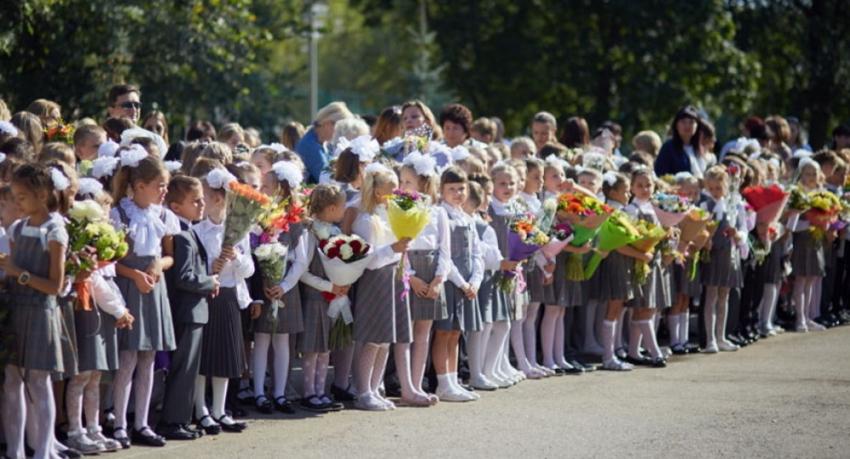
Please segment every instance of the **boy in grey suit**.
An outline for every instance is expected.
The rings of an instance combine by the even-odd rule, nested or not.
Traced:
[[[177,346],[171,357],[171,365],[166,381],[164,402],[157,433],[170,440],[191,440],[200,437],[201,433],[188,426],[191,421],[196,380],[199,370],[203,329],[208,320],[208,308],[207,297],[217,295],[219,287],[217,276],[208,274],[206,252],[191,227],[192,222],[200,220],[204,211],[203,189],[200,181],[192,177],[176,176],[169,183],[166,204],[179,217],[182,231],[174,237],[174,265],[166,274],[169,301],[171,306]]]

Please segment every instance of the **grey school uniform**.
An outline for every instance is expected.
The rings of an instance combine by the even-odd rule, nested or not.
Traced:
[[[492,302],[493,322],[499,322],[512,320],[515,314],[516,304],[516,295],[505,293],[498,285],[499,280],[503,277],[503,272],[499,271],[494,274],[494,283],[492,291],[493,298]],[[496,233],[499,249],[503,256],[507,259],[508,251],[508,226],[510,222],[510,216],[503,216],[497,215],[491,205],[487,212],[491,219],[490,225]]]
[[[701,295],[702,285],[700,281],[699,267],[700,263],[697,261],[697,272],[692,281],[690,277],[692,258],[687,258],[683,266],[677,263],[671,266],[673,273],[673,282],[675,294],[680,294],[685,295],[691,298],[696,298]],[[698,257],[698,254],[693,255]]]
[[[713,236],[709,262],[703,263],[701,267],[702,281],[704,285],[729,288],[739,288],[743,286],[743,276],[738,248],[733,247],[732,240],[723,233],[732,225],[727,211],[721,217],[716,231]],[[707,196],[703,198],[708,212],[713,213],[717,202]]]
[[[566,307],[573,307],[584,304],[583,286],[581,281],[571,281],[567,279],[566,268],[569,258],[572,254],[565,252],[560,252],[556,258],[556,268],[553,275],[555,279],[553,283],[554,287],[555,305]]]
[[[118,331],[119,349],[123,351],[169,351],[175,349],[175,340],[170,305],[167,294],[165,278],[161,277],[150,293],[141,293],[133,280],[119,275],[116,279],[116,284],[124,298],[131,315],[135,318],[132,329],[125,328]],[[117,263],[130,268],[143,271],[157,258],[153,256],[140,256],[134,253],[132,236],[128,234],[126,238],[130,248],[126,256]],[[115,206],[123,225],[129,226],[130,220],[122,206]],[[165,222],[167,210],[163,210],[160,218]]]
[[[397,263],[393,262],[377,269],[366,269],[363,275],[359,280],[355,298],[354,319],[352,337],[354,341],[365,343],[412,343],[412,331],[408,298],[412,291],[403,300],[401,296],[404,289],[403,281],[396,279]]]
[[[477,298],[470,300],[464,294],[453,282],[445,282],[445,289],[446,301],[448,312],[448,316],[445,320],[441,320],[434,323],[434,329],[448,331],[481,331],[482,327],[481,312],[477,304]],[[466,224],[448,214],[450,229],[450,235],[452,263],[462,278],[468,281],[471,277],[473,272],[473,238],[477,237],[476,230],[472,223]]]
[[[635,259],[621,254],[613,250],[606,258],[602,260],[596,272],[591,280],[594,285],[596,299],[603,302],[620,300],[625,301],[631,300],[634,296],[634,292],[631,286],[634,284],[633,275],[633,271]]]
[[[555,303],[554,281],[545,286],[545,277],[543,267],[538,264],[536,260],[528,263],[528,272],[525,273],[529,297],[529,301],[551,305]]]
[[[209,318],[202,335],[201,354],[199,374],[208,377],[239,378],[247,367],[245,357],[239,304],[235,288],[226,288],[222,287],[218,296],[208,299]]]
[[[499,290],[495,283],[495,271],[485,269],[478,293],[478,306],[483,324],[494,323],[494,302],[498,299],[493,290]],[[483,238],[486,231],[490,226],[483,220],[476,219],[475,224],[476,232],[483,245]]]
[[[791,263],[794,276],[815,277],[825,277],[825,267],[824,240],[817,241],[809,229],[793,232],[793,246],[791,254]],[[799,219],[804,220],[806,215],[801,215]]]
[[[449,317],[449,312],[447,309],[447,303],[448,291],[453,286],[446,282],[440,289],[437,299],[422,298],[417,295],[411,290],[409,295],[411,320],[431,320],[435,321],[444,320]],[[439,250],[435,249],[433,250],[412,250],[408,251],[409,268],[415,271],[415,276],[428,284],[434,279],[437,269],[439,254]]]
[[[647,277],[646,282],[642,285],[635,284],[633,298],[625,305],[629,307],[652,308],[661,308],[667,306],[663,304],[664,298],[664,276],[662,271],[660,251],[656,251],[653,259],[649,264],[651,270]],[[659,225],[659,223],[654,213],[644,212],[638,207],[636,217],[641,220],[648,221]],[[626,207],[634,209],[637,206],[631,205]]]
[[[113,316],[102,311],[95,306],[92,311],[83,311],[79,310],[74,312],[77,348],[79,353],[78,362],[78,372],[95,371],[110,371],[118,369],[118,344],[115,324],[116,320]]]
[[[278,311],[276,334],[285,334],[300,333],[304,331],[304,326],[300,289],[297,285],[286,292],[281,300],[282,304]],[[294,250],[300,242],[301,236],[305,230],[303,223],[290,224],[290,232],[281,233],[278,241],[290,250]],[[271,334],[273,328],[268,316],[271,303],[267,300],[263,303],[261,316],[254,321],[253,328],[255,333]],[[288,263],[284,276],[288,274],[292,266]]]
[[[59,309],[61,325],[60,332],[60,340],[62,349],[63,363],[63,372],[59,375],[54,375],[53,379],[58,381],[70,378],[79,374],[78,363],[79,355],[75,323],[74,304],[74,297],[69,295],[64,297],[58,297],[57,302]]]
[[[332,323],[328,314],[329,304],[320,291],[301,281],[301,294],[304,331],[298,335],[297,343],[299,351],[303,353],[322,353],[329,352],[329,336]],[[326,278],[325,271],[319,255],[319,250],[317,245],[307,270],[312,274],[322,278]],[[315,237],[311,235],[310,237],[315,241]]]
[[[779,284],[782,282],[783,266],[783,260],[785,253],[784,244],[779,240],[772,242],[770,253],[766,257],[760,269],[763,269],[764,277],[764,283],[771,284]]]
[[[64,368],[60,331],[62,324],[56,296],[43,294],[28,286],[21,286],[14,279],[9,283],[11,306],[10,331],[17,335],[15,350],[16,356],[12,363],[20,368],[53,372],[62,372]],[[67,247],[68,235],[60,221],[52,219],[39,227],[28,226],[29,217],[16,222],[10,229],[11,239],[15,246],[13,261],[19,268],[41,278],[49,278],[50,266],[49,241],[57,241]]]

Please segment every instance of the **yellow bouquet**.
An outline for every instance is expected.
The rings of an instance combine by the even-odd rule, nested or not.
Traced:
[[[398,240],[405,238],[415,239],[429,222],[431,218],[431,213],[428,197],[419,193],[397,189],[388,197],[387,212],[388,219],[392,232]],[[403,278],[405,267],[405,254],[400,261],[397,276]]]

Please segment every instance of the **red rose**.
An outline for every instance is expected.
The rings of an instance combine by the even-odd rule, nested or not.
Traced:
[[[340,251],[338,247],[333,247],[328,250],[327,254],[328,258],[332,258],[331,259],[340,257]]]
[[[324,239],[319,242],[319,247],[320,249],[324,249],[324,248],[328,243],[328,239]]]
[[[362,245],[360,241],[356,240],[353,240],[349,242],[349,244],[352,249],[354,254],[359,254],[361,253]]]
[[[337,248],[342,246],[345,242],[345,240],[341,238],[340,238],[336,240],[335,239],[334,244]]]

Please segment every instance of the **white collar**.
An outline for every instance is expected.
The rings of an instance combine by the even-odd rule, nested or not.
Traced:
[[[500,202],[494,195],[491,200],[491,205],[494,211],[498,215],[513,215],[518,212],[515,199],[513,198],[506,203]]]
[[[640,199],[636,198],[633,198],[632,204],[637,208],[646,211],[653,210],[653,208],[650,201],[644,201]]]
[[[444,201],[441,201],[440,205],[453,220],[457,220],[465,224],[472,223],[472,218],[466,212],[459,208],[455,208]]]

